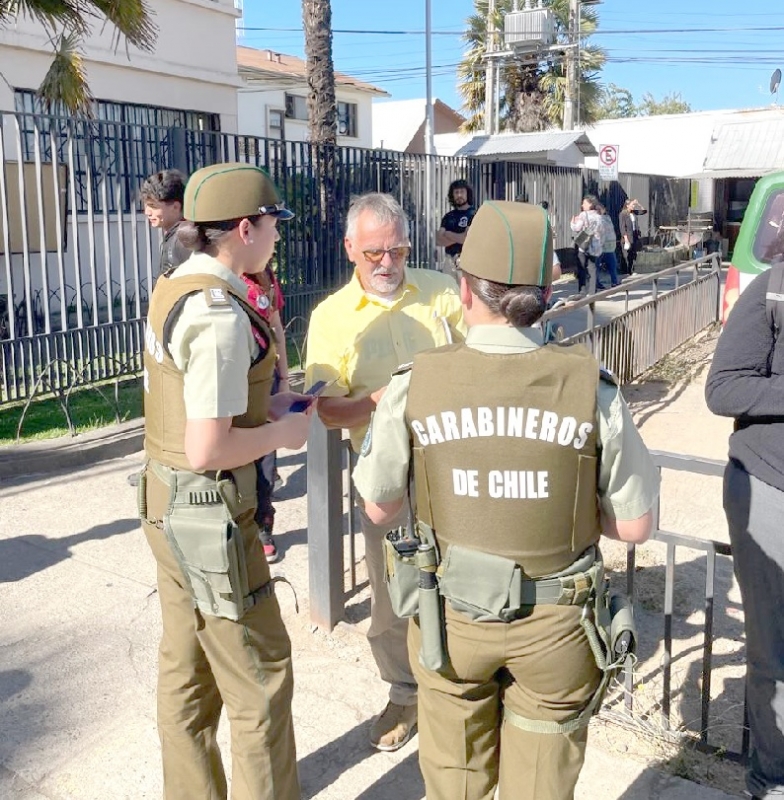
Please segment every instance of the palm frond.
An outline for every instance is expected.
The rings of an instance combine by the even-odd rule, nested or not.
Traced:
[[[153,52],[159,30],[152,20],[152,10],[144,0],[92,0],[88,3],[82,0],[80,5],[84,6],[87,13],[94,17],[103,17],[115,27],[118,39],[123,38],[140,49]]]
[[[48,111],[53,112],[62,106],[71,113],[92,117],[92,103],[93,99],[88,87],[82,58],[79,48],[81,41],[77,32],[61,35],[53,60],[38,90],[38,94],[46,105]]]

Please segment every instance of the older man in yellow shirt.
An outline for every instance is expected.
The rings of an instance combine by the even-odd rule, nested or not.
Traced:
[[[358,453],[373,413],[393,372],[418,352],[464,338],[465,331],[457,286],[451,277],[432,271],[405,267],[410,250],[409,223],[405,213],[393,196],[371,192],[354,200],[348,212],[345,246],[350,262],[356,266],[350,282],[321,303],[312,313],[308,335],[306,385],[338,379],[318,402],[318,414],[328,427],[349,428],[352,447]],[[382,680],[390,684],[389,703],[371,727],[370,742],[376,749],[390,751],[399,749],[411,738],[416,726],[416,684],[409,662],[406,640],[407,622],[394,616],[384,581],[382,538],[390,529],[407,524],[407,510],[386,526],[375,526],[364,513],[364,502],[357,498],[372,598],[369,643]]]

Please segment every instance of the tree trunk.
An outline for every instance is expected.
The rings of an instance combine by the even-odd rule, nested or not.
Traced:
[[[307,61],[308,102],[310,139],[315,144],[336,145],[337,125],[334,73],[332,54],[331,6],[329,0],[303,0],[303,20],[305,36],[305,49]]]
[[[318,248],[325,250],[325,258],[321,259],[324,264],[340,264],[339,254],[342,237],[339,228],[340,215],[337,200],[337,110],[332,52],[331,0],[302,0],[303,20],[307,66],[309,128],[311,144],[311,163],[314,169],[314,176],[319,184],[320,205],[319,214],[322,230],[315,238]]]

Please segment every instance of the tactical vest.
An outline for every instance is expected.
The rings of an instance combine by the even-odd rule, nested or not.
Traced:
[[[251,324],[268,344],[266,350],[262,348],[248,371],[248,407],[245,413],[232,419],[233,427],[256,427],[266,423],[276,357],[276,350],[272,332],[267,322],[231,285],[217,277],[207,274],[200,274],[180,278],[160,277],[153,292],[146,325],[144,361],[145,375],[145,448],[149,457],[167,466],[185,470],[192,469],[185,455],[184,447],[186,415],[184,399],[184,375],[177,367],[167,349],[175,323],[187,297],[204,290],[209,304],[214,304],[216,297],[224,301],[230,296],[237,300],[250,318]]]
[[[568,568],[600,535],[597,495],[598,453],[596,423],[599,364],[584,347],[549,345],[526,353],[488,354],[462,344],[451,345],[419,354],[414,359],[405,415],[412,441],[412,459],[416,493],[417,517],[433,529],[442,557],[450,543],[480,550],[515,561],[530,578],[552,575]]]

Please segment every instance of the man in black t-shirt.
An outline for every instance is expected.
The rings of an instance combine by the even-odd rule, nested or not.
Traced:
[[[460,179],[451,183],[448,193],[448,199],[453,208],[444,216],[436,236],[436,244],[441,247],[445,247],[447,255],[451,257],[455,266],[457,266],[467,231],[476,212],[473,203],[473,192],[467,181]]]
[[[163,170],[148,177],[142,186],[140,194],[148,221],[153,228],[161,228],[163,233],[160,254],[159,274],[174,269],[190,257],[191,252],[179,242],[177,231],[182,220],[183,201],[186,178],[180,171],[173,169]]]

